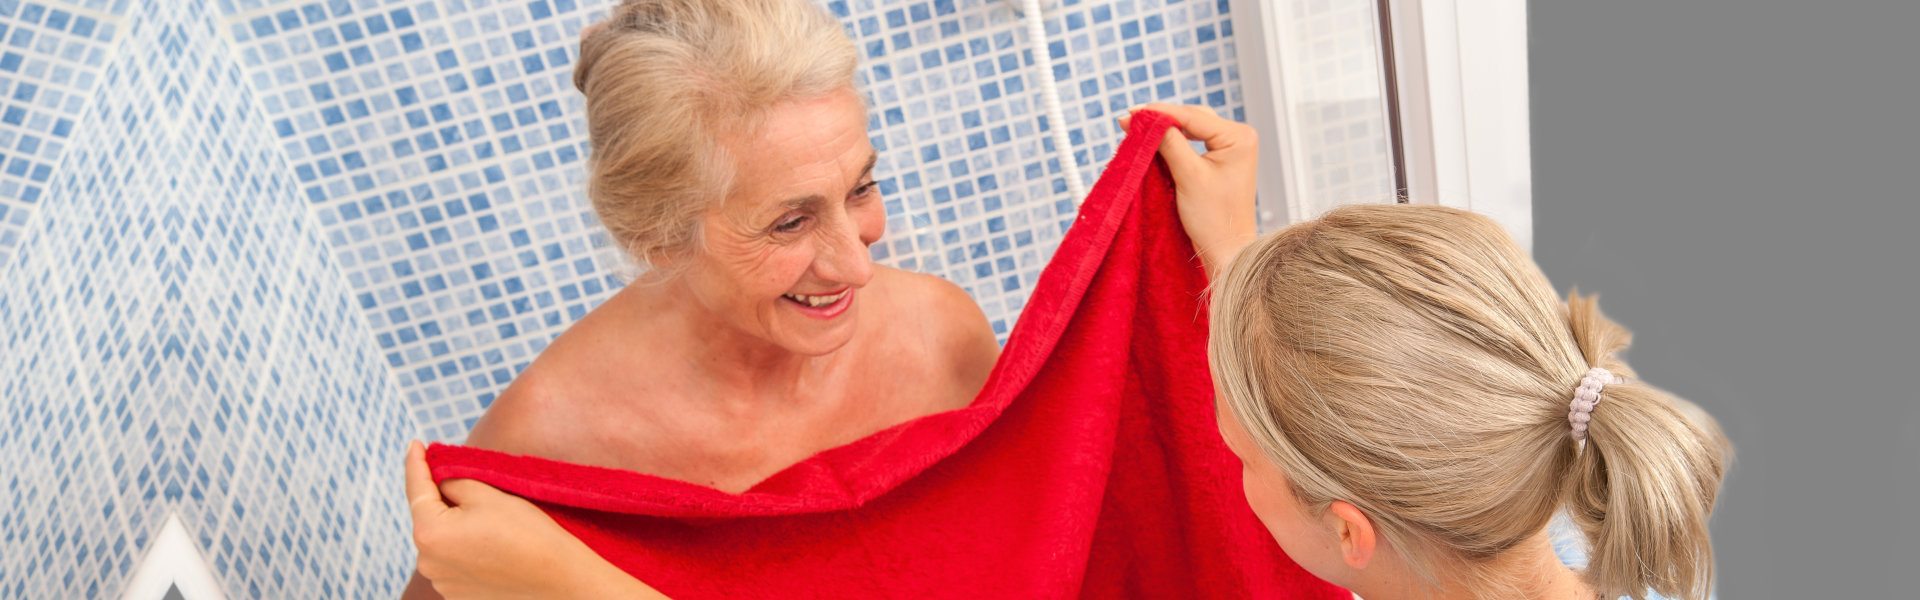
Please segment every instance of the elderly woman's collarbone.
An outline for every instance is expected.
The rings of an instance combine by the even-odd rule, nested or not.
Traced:
[[[943,280],[886,269],[862,298],[869,305],[862,333],[833,356],[820,376],[794,387],[788,396],[742,400],[743,391],[716,387],[683,361],[665,359],[677,354],[655,337],[633,333],[651,329],[644,320],[585,318],[559,340],[505,392],[476,430],[476,445],[512,446],[495,449],[579,463],[641,472],[737,492],[817,453],[852,442],[905,421],[966,405],[985,378],[979,357],[957,356],[956,352],[980,353],[979,339],[964,347],[952,342],[953,330],[979,329],[972,337],[985,336],[986,346],[997,350],[984,323],[947,324],[954,293],[971,308],[971,300]],[[609,302],[601,308],[619,310],[620,303]],[[974,369],[955,368],[960,363],[975,363]]]

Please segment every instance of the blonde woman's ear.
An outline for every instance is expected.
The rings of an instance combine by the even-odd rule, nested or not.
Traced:
[[[1325,512],[1340,540],[1340,550],[1343,563],[1352,569],[1359,570],[1365,569],[1373,560],[1378,541],[1377,533],[1370,519],[1354,505],[1344,501],[1333,501]]]

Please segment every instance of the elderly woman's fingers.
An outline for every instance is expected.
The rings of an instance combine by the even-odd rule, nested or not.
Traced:
[[[495,502],[505,499],[518,499],[480,481],[469,479],[451,479],[440,484],[439,491],[453,506],[471,507]]]
[[[406,454],[405,473],[405,491],[416,526],[425,518],[440,514],[448,508],[435,485],[425,458],[423,444],[416,440],[410,443]]]
[[[531,502],[472,479],[451,479],[441,482],[431,498],[445,497],[448,504],[438,513],[415,517],[415,539],[419,553],[416,569],[440,595],[449,598],[657,598],[661,596],[607,562]]]

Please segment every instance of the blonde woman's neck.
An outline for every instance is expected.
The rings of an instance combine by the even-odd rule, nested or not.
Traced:
[[[1506,589],[1475,590],[1484,586],[1449,575],[1468,572],[1468,569],[1443,569],[1441,590],[1434,590],[1412,583],[1418,581],[1397,557],[1361,581],[1352,582],[1350,589],[1362,600],[1594,600],[1598,595],[1577,572],[1559,561],[1547,531],[1543,530],[1510,550],[1484,572],[1491,581],[1506,582]]]

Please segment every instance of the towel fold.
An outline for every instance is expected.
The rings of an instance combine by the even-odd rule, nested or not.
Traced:
[[[1155,150],[1171,118],[1141,111],[1044,272],[983,391],[967,408],[922,417],[811,457],[738,495],[643,474],[437,444],[427,450],[434,479],[473,478],[529,499],[609,561],[674,598],[1350,598],[1349,594],[1306,573],[1283,554],[1243,500],[1239,465],[1216,431],[1212,388],[1205,356],[1207,315],[1201,301],[1206,283],[1177,215],[1171,178]]]

